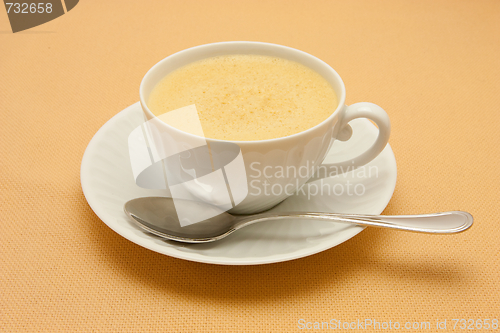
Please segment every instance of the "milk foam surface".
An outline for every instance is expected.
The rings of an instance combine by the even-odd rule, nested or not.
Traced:
[[[164,77],[153,90],[149,98],[148,107],[157,116],[192,104],[196,106],[204,133],[207,138],[244,141],[262,140],[288,136],[308,129],[322,122],[334,112],[338,103],[334,90],[326,80],[316,72],[301,64],[281,58],[257,55],[225,55],[197,61],[180,68]]]

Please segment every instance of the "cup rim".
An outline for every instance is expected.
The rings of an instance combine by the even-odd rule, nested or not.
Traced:
[[[140,102],[143,109],[153,119],[158,117],[152,113],[147,104],[144,97],[144,85],[149,76],[159,67],[164,63],[169,61],[173,58],[205,48],[210,48],[219,47],[227,45],[258,45],[280,49],[295,53],[314,61],[325,67],[339,83],[340,91],[340,96],[337,96],[338,104],[334,112],[323,121],[303,131],[286,136],[275,138],[260,140],[230,140],[218,139],[207,137],[201,137],[197,135],[180,130],[166,123],[162,124],[177,132],[180,132],[184,135],[209,140],[213,142],[231,142],[239,144],[255,144],[276,142],[281,140],[292,139],[306,134],[312,132],[321,127],[338,115],[345,104],[346,92],[344,83],[340,76],[332,67],[322,60],[306,52],[290,47],[278,44],[252,41],[227,41],[204,44],[185,49],[172,54],[159,61],[148,70],[141,81],[139,90],[140,96]],[[319,74],[324,77],[320,72]]]

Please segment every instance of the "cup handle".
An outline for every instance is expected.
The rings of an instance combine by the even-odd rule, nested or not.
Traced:
[[[327,177],[334,168],[337,173],[342,173],[345,171],[351,171],[358,167],[367,164],[382,152],[388,142],[391,127],[389,118],[386,112],[379,106],[375,104],[366,102],[360,102],[347,107],[341,120],[339,132],[336,139],[343,141],[347,141],[351,136],[352,130],[348,123],[352,120],[358,118],[366,118],[375,122],[379,129],[379,133],[373,145],[366,151],[354,158],[350,160],[337,163],[323,164],[318,168],[313,176],[308,181],[308,182]]]

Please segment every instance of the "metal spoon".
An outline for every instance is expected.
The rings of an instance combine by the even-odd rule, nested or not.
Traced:
[[[200,222],[181,227],[173,199],[165,197],[145,197],[131,200],[124,205],[125,212],[136,225],[151,233],[170,240],[191,243],[202,243],[216,241],[226,237],[235,231],[251,224],[270,220],[291,219],[307,219],[355,224],[363,226],[381,227],[407,231],[441,234],[459,233],[469,228],[473,222],[473,217],[468,212],[456,211],[418,215],[406,215],[396,216],[341,214],[314,212],[266,213],[251,215],[232,215],[206,203],[194,201],[176,199],[175,204],[180,208],[211,210],[218,215]]]

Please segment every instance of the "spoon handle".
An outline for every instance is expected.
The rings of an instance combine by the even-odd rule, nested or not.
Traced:
[[[395,216],[385,215],[369,215],[347,214],[315,213],[298,212],[282,214],[278,213],[266,213],[249,216],[247,219],[243,218],[235,225],[235,230],[244,226],[265,220],[288,219],[309,219],[336,222],[345,223],[351,223],[363,226],[380,227],[407,231],[440,234],[445,234],[458,233],[466,230],[473,224],[473,216],[467,212],[459,211],[446,212],[416,215],[399,215]]]

